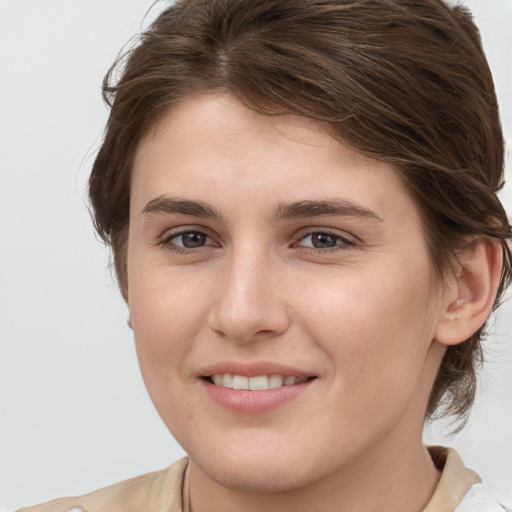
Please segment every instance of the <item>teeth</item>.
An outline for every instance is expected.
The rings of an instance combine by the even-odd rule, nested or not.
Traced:
[[[220,385],[221,385],[228,388],[233,388],[233,376],[230,374],[223,374],[222,377],[222,381]]]
[[[284,378],[281,376],[277,375],[273,375],[269,377],[269,389],[279,388],[279,387],[283,386],[283,382]]]
[[[254,377],[249,378],[249,389],[252,390],[264,390],[268,389],[268,377],[264,375],[260,376]]]
[[[213,384],[237,390],[251,390],[256,391],[260,390],[275,389],[284,386],[289,386],[299,384],[307,381],[309,377],[302,377],[274,375],[262,375],[254,377],[250,377],[240,375],[224,374],[216,374],[212,376]]]
[[[235,375],[234,374],[232,382],[233,388],[233,389],[238,390],[248,390],[249,388],[249,378],[245,376]]]

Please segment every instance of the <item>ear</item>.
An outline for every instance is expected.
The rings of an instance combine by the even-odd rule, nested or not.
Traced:
[[[457,254],[456,273],[448,280],[446,289],[442,298],[442,307],[435,333],[435,340],[444,345],[455,345],[468,339],[484,324],[490,313],[494,302],[499,284],[502,268],[502,250],[499,240],[486,237],[481,237],[472,241],[470,245]]]

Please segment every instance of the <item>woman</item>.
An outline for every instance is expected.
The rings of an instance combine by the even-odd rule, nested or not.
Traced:
[[[409,510],[504,510],[483,489],[476,474],[465,468],[455,452],[422,446],[421,433],[426,418],[445,413],[464,419],[474,399],[475,375],[486,321],[510,280],[510,225],[496,194],[503,181],[503,141],[492,79],[470,13],[437,0],[393,1],[182,1],[164,11],[127,57],[121,78],[115,84],[108,75],[104,90],[112,105],[111,117],[90,178],[90,193],[97,231],[111,245],[121,291],[129,307],[139,361],[148,391],[164,423],[190,456],[166,469],[78,498],[59,500],[29,510],[192,510]]]

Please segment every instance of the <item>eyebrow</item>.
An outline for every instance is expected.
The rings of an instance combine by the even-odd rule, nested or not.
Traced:
[[[196,201],[176,198],[165,196],[160,196],[148,202],[142,211],[145,214],[178,214],[215,219],[220,220],[222,217],[216,209],[209,205],[200,201]]]
[[[375,212],[357,203],[343,199],[332,199],[334,200],[313,201],[307,200],[280,205],[274,216],[276,220],[281,220],[329,215],[336,216],[340,215],[343,216],[360,217],[367,218],[383,222],[383,219]]]
[[[367,218],[383,222],[383,219],[373,211],[357,203],[343,199],[321,200],[319,201],[309,200],[280,204],[274,214],[274,220],[286,220],[296,218],[303,218],[321,216],[346,216]],[[222,215],[213,207],[203,202],[199,201],[182,199],[163,195],[149,201],[142,211],[145,214],[179,214],[213,219],[216,220],[222,220]]]

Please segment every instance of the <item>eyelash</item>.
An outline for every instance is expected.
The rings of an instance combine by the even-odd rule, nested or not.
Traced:
[[[357,242],[341,235],[338,233],[328,229],[314,229],[301,236],[299,240],[291,245],[292,248],[300,248],[304,251],[315,254],[323,254],[347,250],[355,246]],[[205,237],[205,240],[212,239],[207,233],[199,229],[183,229],[179,231],[164,235],[157,243],[161,248],[176,254],[181,254],[185,255],[211,249],[211,245],[204,245],[194,248],[181,247],[174,244],[173,240],[188,234],[197,234]],[[332,247],[319,248],[302,246],[299,244],[313,235],[322,235],[336,239],[336,245]]]
[[[160,247],[171,252],[178,254],[188,254],[197,252],[202,249],[209,248],[209,246],[202,246],[195,248],[190,248],[182,247],[175,245],[172,241],[187,234],[198,234],[203,236],[207,239],[211,239],[211,237],[203,231],[196,229],[184,229],[179,231],[164,235],[157,243]]]
[[[342,251],[349,249],[355,246],[356,242],[345,237],[336,232],[326,229],[319,229],[315,230],[311,230],[300,238],[299,241],[294,243],[293,246],[298,246],[298,244],[306,239],[315,235],[325,235],[329,237],[335,238],[338,243],[333,247],[322,248],[308,247],[304,247],[302,248],[310,252],[324,254],[329,252]]]

